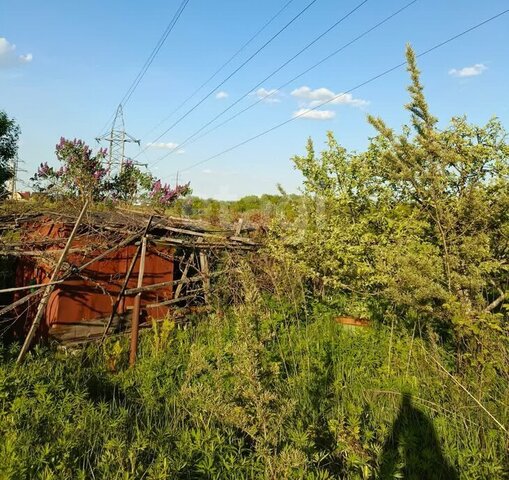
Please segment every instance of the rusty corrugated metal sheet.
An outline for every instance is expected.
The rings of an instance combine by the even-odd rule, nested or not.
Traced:
[[[45,336],[64,332],[67,337],[73,337],[73,327],[77,336],[86,331],[89,326],[91,330],[104,328],[99,320],[107,318],[111,313],[113,303],[120,289],[137,246],[131,245],[112,252],[104,258],[93,263],[82,272],[82,277],[71,278],[55,288],[49,300],[39,334]],[[173,281],[173,249],[169,247],[151,246],[147,253],[145,261],[144,285]],[[17,267],[16,282],[18,286],[47,282],[53,268],[43,262],[25,258],[20,259]],[[173,287],[167,287],[142,294],[142,322],[150,317],[158,319],[168,314],[168,307],[147,308],[146,305],[171,299],[173,295]],[[63,224],[43,221],[30,225],[25,234],[25,241],[42,237],[56,239],[61,238],[65,241],[71,228]],[[100,254],[101,250],[93,250],[86,253],[71,253],[66,260],[71,264],[79,266]],[[118,315],[125,315],[133,305],[134,297],[123,299],[118,309]],[[73,243],[74,248],[85,247],[93,243],[95,239],[90,235],[84,235]],[[127,287],[132,289],[136,286],[139,264],[138,260]],[[32,318],[38,302],[33,302],[24,313],[25,318]],[[54,245],[45,250],[62,248]]]

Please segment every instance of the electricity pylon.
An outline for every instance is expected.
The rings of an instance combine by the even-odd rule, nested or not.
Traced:
[[[140,145],[140,140],[136,139],[125,131],[125,124],[124,122],[122,105],[120,104],[117,109],[111,130],[100,137],[96,137],[96,141],[99,142],[104,141],[109,143],[107,166],[108,166],[108,175],[111,175],[112,169],[118,167],[121,169],[127,159],[125,156],[125,143],[135,143]]]
[[[19,159],[17,153],[13,158],[11,164],[11,170],[12,176],[9,181],[9,187],[10,197],[11,199],[15,199],[17,190],[17,177],[19,169]]]

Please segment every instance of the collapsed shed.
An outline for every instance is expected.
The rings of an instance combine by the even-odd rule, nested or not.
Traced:
[[[113,212],[88,212],[78,224],[75,215],[51,212],[11,215],[0,217],[0,230],[10,233],[0,239],[0,256],[4,264],[4,275],[0,289],[0,336],[8,330],[20,339],[25,337],[33,319],[37,317],[44,291],[51,290],[40,316],[35,334],[36,338],[51,339],[63,344],[75,344],[99,339],[106,335],[129,331],[133,320],[133,311],[139,317],[135,320],[143,327],[168,316],[183,315],[206,305],[214,279],[221,273],[218,269],[218,257],[226,250],[252,250],[257,244],[245,234],[251,230],[240,223],[234,226],[218,227],[199,221],[173,217],[151,216],[140,213],[117,210]],[[72,229],[77,229],[71,243],[67,245]],[[63,263],[55,277],[56,265],[63,257]]]

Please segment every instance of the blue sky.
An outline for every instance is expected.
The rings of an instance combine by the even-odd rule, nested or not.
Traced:
[[[141,147],[129,145],[128,154],[144,162],[155,163],[153,173],[172,183],[178,170],[181,181],[190,181],[196,195],[233,200],[244,195],[274,192],[278,182],[289,191],[297,191],[301,181],[290,160],[293,155],[303,153],[307,138],[311,136],[320,150],[328,130],[332,130],[341,143],[351,149],[363,150],[374,130],[365,122],[368,113],[382,116],[394,128],[406,122],[407,115],[402,106],[407,100],[407,74],[402,68],[342,98],[341,102],[324,107],[238,149],[189,170],[185,168],[290,118],[320,101],[347,90],[403,60],[405,43],[410,42],[418,53],[507,8],[507,1],[443,0],[419,0],[389,22],[242,115],[197,142],[183,146],[163,160],[157,160],[223,110],[357,5],[359,0],[319,0],[274,41],[166,135],[154,142],[158,136],[308,4],[310,0],[294,0],[256,40],[176,115],[156,130],[152,129],[199,86],[288,1],[284,0],[232,1],[191,0],[180,19],[127,105],[124,112],[127,131],[141,140]],[[108,120],[179,6],[180,0],[69,1],[2,0],[0,8],[0,107],[19,122],[22,130],[20,153],[26,180],[43,160],[55,165],[54,147],[60,136],[82,138],[95,146],[95,138]],[[467,114],[472,122],[481,123],[496,115],[509,126],[508,80],[509,72],[509,13],[418,61],[432,112],[445,124],[452,115]],[[281,85],[409,2],[404,0],[368,1],[345,21],[291,63],[231,110],[224,119]]]

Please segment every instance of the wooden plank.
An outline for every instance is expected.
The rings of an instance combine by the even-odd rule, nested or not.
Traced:
[[[18,356],[16,362],[18,364],[22,363],[29,349],[43,315],[47,303],[55,285],[49,285],[44,288],[42,297],[38,306],[38,310]],[[90,200],[86,200],[70,235],[65,248],[60,257],[55,268],[54,269],[49,283],[53,283],[56,279],[59,273],[60,269],[64,262],[69,249],[76,234],[83,217],[88,207]]]
[[[237,225],[235,229],[234,236],[238,237],[240,234],[242,230],[243,218],[241,218],[243,217],[239,218]]]
[[[144,234],[140,232],[131,236],[100,254],[79,267],[78,266],[78,271],[82,271],[92,264],[101,260],[113,252],[130,244],[136,240]]]
[[[225,242],[206,242],[199,244],[196,242],[191,242],[180,239],[170,239],[166,237],[158,238],[151,236],[151,240],[154,244],[158,245],[179,246],[185,248],[215,249],[223,249],[246,250],[253,250],[253,248],[259,245],[253,242],[251,243],[242,244],[242,242],[236,243],[225,239]]]
[[[141,298],[142,292],[139,292],[135,297],[131,327],[131,336],[130,351],[129,364],[131,368],[135,365],[137,352],[139,331],[139,319]],[[142,242],[140,257],[140,263],[137,286],[138,288],[142,287],[145,265],[147,239],[144,235]]]
[[[65,339],[57,339],[64,347],[71,347],[93,342],[99,340],[101,333],[97,334],[86,333],[80,337],[74,337],[71,335],[66,334]],[[193,307],[185,307],[176,309],[172,311],[172,319],[177,319],[182,318],[189,314],[198,314],[206,312],[210,310],[210,307],[206,306],[195,306]],[[130,322],[126,322],[122,326],[122,330],[109,336],[111,337],[122,336],[130,334]],[[159,319],[153,319],[151,323],[144,323],[139,325],[139,330],[152,328],[152,322],[158,323],[162,322],[167,318],[163,318]]]
[[[179,233],[192,236],[205,237],[225,238],[222,235],[213,233],[203,232],[191,230],[175,227],[160,225],[158,228],[168,231],[176,233]]]
[[[65,280],[58,280],[54,282],[50,284],[51,283],[46,283],[30,285],[17,287],[8,288],[0,290],[0,294],[20,291],[33,289],[34,288],[38,288],[45,287],[49,285],[56,285],[60,284]]]
[[[192,299],[196,298],[196,293],[198,293],[204,291],[204,290],[205,289],[201,288],[196,290],[194,294],[181,297],[157,303],[150,304],[146,305],[146,308],[152,308],[170,305],[178,303],[181,301]]]
[[[252,240],[248,238],[237,236],[233,236],[229,238],[231,239],[230,240],[248,245],[257,246],[260,244]]]
[[[34,250],[30,251],[24,250],[10,250],[4,251],[0,250],[0,255],[9,256],[25,256],[42,257],[52,255],[62,254],[65,249],[50,249],[46,250]],[[69,250],[67,253],[79,253],[86,252],[89,250],[85,248],[74,248]]]
[[[188,278],[183,278],[176,280],[158,283],[144,286],[139,288],[135,288],[126,290],[125,295],[133,295],[142,292],[150,291],[160,289],[169,286],[171,286],[194,282],[202,279],[201,275]]]
[[[125,291],[125,295],[133,295],[142,292],[150,291],[155,290],[169,286],[191,283],[199,281],[203,279],[203,275],[197,275],[192,277],[184,278],[184,273],[182,278],[178,280],[168,281],[145,286],[138,288],[129,289]],[[214,272],[209,275],[211,278],[220,275],[226,271],[222,270],[224,271]],[[178,298],[175,295],[174,298]]]
[[[203,278],[203,289],[205,293],[205,302],[209,304],[210,296],[210,276],[208,258],[204,251],[200,250],[199,254],[200,268]]]
[[[7,313],[17,307],[25,303],[29,300],[37,295],[41,294],[43,292],[43,288],[41,288],[33,292],[32,292],[0,310],[0,317],[6,313]]]

